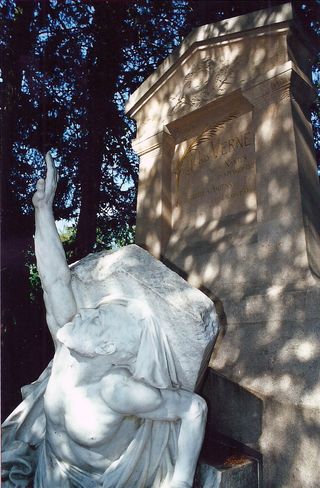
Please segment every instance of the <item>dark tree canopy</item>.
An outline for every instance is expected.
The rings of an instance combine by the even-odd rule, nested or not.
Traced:
[[[2,168],[3,198],[2,226],[4,238],[2,260],[2,295],[4,380],[7,384],[4,411],[11,408],[19,399],[18,387],[36,377],[50,357],[50,347],[45,333],[43,308],[41,304],[41,293],[30,289],[30,283],[39,285],[32,260],[33,210],[30,203],[36,180],[43,174],[43,154],[50,149],[60,167],[59,193],[56,200],[55,214],[57,219],[70,219],[74,226],[66,245],[70,260],[78,259],[92,251],[110,247],[115,242],[124,244],[133,236],[137,174],[137,160],[131,149],[131,139],[134,133],[134,124],[124,117],[124,105],[126,98],[179,42],[180,31],[186,20],[187,1],[154,2],[150,0],[135,2],[88,1],[68,0],[61,2],[55,0],[39,1],[9,0],[1,3],[2,30],[1,83],[5,108],[1,124],[3,140],[2,150],[4,163]],[[34,353],[39,350],[43,356],[34,365]]]
[[[161,0],[86,0],[0,0],[1,14],[1,89],[4,109],[1,121],[2,145],[2,293],[4,382],[6,386],[4,401],[4,415],[19,401],[18,387],[33,379],[47,363],[51,353],[44,323],[44,313],[32,256],[33,216],[31,197],[37,180],[43,172],[43,154],[50,149],[59,166],[60,179],[55,211],[57,220],[66,219],[74,226],[63,234],[69,260],[78,259],[92,251],[130,242],[134,233],[138,161],[131,148],[131,140],[134,135],[134,123],[124,116],[124,104],[128,97],[194,27],[282,3],[278,1]],[[313,38],[319,34],[318,1],[294,2],[295,10]],[[319,149],[319,116],[313,115]],[[315,78],[319,81],[319,65],[315,69]]]

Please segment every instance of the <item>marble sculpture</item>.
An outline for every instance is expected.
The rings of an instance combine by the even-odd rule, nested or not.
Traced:
[[[194,390],[206,366],[218,329],[214,306],[209,299],[138,246],[128,246],[118,251],[93,254],[69,267],[56,229],[52,208],[57,182],[57,173],[51,157],[48,153],[46,157],[47,170],[46,179],[39,179],[33,200],[36,221],[35,246],[38,270],[41,278],[48,324],[55,346],[54,358],[38,380],[22,389],[23,401],[3,424],[2,487],[69,488],[188,488],[192,486],[197,461],[203,440],[206,417],[206,403]]]

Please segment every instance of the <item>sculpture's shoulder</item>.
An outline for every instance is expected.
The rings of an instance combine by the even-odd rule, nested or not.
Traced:
[[[111,370],[108,374],[104,376],[100,383],[101,393],[102,397],[105,401],[108,404],[118,397],[122,394],[124,389],[130,388],[130,380],[132,376],[128,369],[120,367],[116,367]]]
[[[144,411],[151,410],[157,407],[161,400],[161,396],[159,390],[141,381],[135,380],[127,369],[123,368],[116,368],[106,376],[101,382],[101,395],[108,406],[117,413],[127,415],[136,415]]]

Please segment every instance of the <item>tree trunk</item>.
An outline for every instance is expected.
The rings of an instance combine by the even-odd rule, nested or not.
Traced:
[[[113,99],[116,88],[116,82],[120,71],[121,55],[121,49],[123,45],[123,39],[121,38],[122,24],[126,14],[126,8],[120,3],[113,5],[98,1],[95,5],[95,22],[97,34],[92,59],[96,58],[96,63],[91,65],[88,80],[88,88],[90,100],[88,112],[88,125],[89,133],[87,146],[81,157],[79,170],[81,190],[81,203],[75,247],[75,256],[77,260],[93,251],[96,240],[97,216],[99,210],[102,167],[105,145],[119,119],[118,111]]]

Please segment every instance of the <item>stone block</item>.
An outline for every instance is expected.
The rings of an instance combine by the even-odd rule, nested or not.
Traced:
[[[177,274],[169,269],[146,251],[135,245],[130,245],[113,252],[103,252],[89,255],[71,267],[72,275],[72,286],[79,309],[93,307],[106,296],[113,295],[128,298],[140,299],[149,307],[157,321],[167,336],[174,356],[177,370],[178,380],[185,389],[194,390],[207,365],[218,330],[218,322],[213,303],[206,295],[191,286]]]
[[[208,406],[207,429],[206,439],[216,438],[217,434],[222,434],[234,440],[255,450],[259,450],[259,440],[262,432],[263,404],[262,400],[246,389],[241,387],[238,383],[233,382],[218,374],[209,367],[199,394],[206,400]],[[210,442],[206,441],[205,445],[206,449],[210,451]]]
[[[245,457],[234,460],[234,464],[230,463],[229,467],[217,467],[204,464],[199,464],[196,474],[194,488],[259,488],[259,481],[258,466],[256,461]]]

